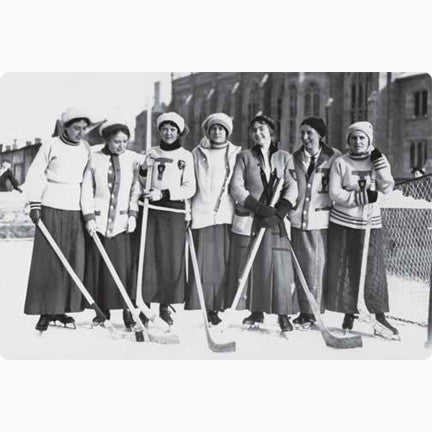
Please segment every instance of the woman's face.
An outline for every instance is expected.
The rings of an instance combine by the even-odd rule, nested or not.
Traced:
[[[161,138],[165,144],[173,144],[177,140],[179,136],[179,132],[177,127],[168,123],[166,123],[161,126],[160,131]]]
[[[349,146],[351,153],[356,154],[361,154],[366,153],[369,147],[369,139],[366,134],[360,131],[355,131],[350,134],[348,141]]]
[[[210,141],[216,144],[222,144],[226,142],[227,138],[227,133],[226,129],[222,126],[217,124],[215,124],[210,127],[209,132],[209,137]]]
[[[254,122],[251,127],[251,135],[253,140],[255,144],[260,146],[263,147],[269,146],[271,143],[271,132],[269,127],[267,124],[259,122]]]
[[[77,142],[84,138],[85,135],[87,131],[88,125],[88,124],[85,120],[81,120],[71,124],[71,125],[65,128],[65,130],[66,134],[71,141]]]
[[[126,149],[129,139],[128,135],[121,131],[118,131],[116,134],[111,136],[108,141],[108,147],[111,152],[118,155],[122,154]]]
[[[301,126],[300,130],[301,138],[305,148],[309,153],[313,155],[318,151],[320,143],[320,136],[316,130],[310,126],[305,124]]]

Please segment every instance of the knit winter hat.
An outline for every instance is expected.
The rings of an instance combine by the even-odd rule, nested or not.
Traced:
[[[300,127],[303,125],[307,125],[311,127],[319,134],[321,138],[324,138],[327,132],[325,123],[323,119],[322,118],[314,117],[306,117],[302,122],[300,126]]]
[[[161,125],[166,122],[171,122],[175,124],[178,127],[180,134],[183,134],[185,130],[185,122],[183,118],[178,114],[174,112],[168,112],[160,115],[157,119],[157,128],[160,129]]]
[[[78,119],[85,119],[88,123],[89,126],[91,123],[89,115],[87,113],[80,109],[75,107],[71,107],[61,114],[61,122],[62,126],[63,126],[73,120]]]
[[[216,124],[224,127],[227,132],[227,138],[230,136],[233,130],[233,125],[232,118],[224,113],[215,113],[210,115],[203,121],[202,125],[202,129],[205,135],[207,135],[211,127]]]
[[[104,122],[100,127],[100,131],[102,136],[105,141],[113,134],[119,131],[123,132],[124,133],[130,138],[130,131],[127,125],[122,123],[114,122]]]
[[[349,138],[351,134],[355,131],[359,131],[362,132],[368,137],[369,141],[369,145],[370,147],[373,143],[373,128],[372,124],[366,121],[360,121],[362,122],[357,122],[350,125],[348,128],[346,135],[346,141],[349,146]]]
[[[249,126],[249,130],[253,124],[253,123],[257,122],[261,122],[265,123],[269,126],[272,131],[274,131],[275,127],[274,121],[269,117],[265,115],[261,114],[258,115],[256,115],[250,122]]]

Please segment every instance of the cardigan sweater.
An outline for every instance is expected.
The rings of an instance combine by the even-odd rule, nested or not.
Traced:
[[[387,158],[383,155],[372,163],[369,154],[361,157],[345,154],[336,159],[333,164],[330,173],[330,197],[334,202],[330,215],[330,221],[336,224],[357,229],[365,229],[367,225],[367,213],[365,205],[370,203],[369,202],[366,190],[369,189],[386,194],[392,191],[394,186],[394,180],[391,173],[391,169]],[[371,203],[372,207],[371,220],[371,228],[382,228],[381,214],[378,195],[378,202]]]
[[[40,203],[45,206],[65,210],[80,210],[80,205],[81,185],[85,168],[89,159],[90,147],[86,141],[81,141],[75,144],[68,143],[60,137],[56,137],[49,141],[42,144],[40,148],[28,170],[26,177],[26,189],[30,201],[34,203]]]
[[[293,158],[296,171],[299,191],[299,195],[296,207],[289,212],[289,216],[292,227],[308,231],[320,229],[327,229],[329,224],[329,219],[332,202],[329,195],[329,187],[330,169],[335,159],[342,153],[338,150],[322,144],[320,152],[314,168],[309,178],[307,178],[307,170],[308,166],[305,162],[306,157],[303,146],[294,153]]]
[[[211,149],[206,145],[206,141],[202,141],[199,145],[192,150],[194,161],[195,172],[197,187],[197,191],[191,201],[192,217],[192,229],[198,229],[213,225],[224,224],[232,224],[234,212],[234,201],[228,192],[228,188],[233,172],[236,156],[241,149],[240,147],[228,142],[226,147],[218,149]]]
[[[127,230],[129,216],[137,217],[138,209],[138,199],[141,189],[138,178],[138,172],[139,166],[136,153],[128,150],[119,155],[112,155],[103,148],[91,153],[91,158],[85,170],[81,196],[81,205],[85,222],[92,219],[96,221],[96,230],[104,236],[110,238]]]
[[[240,152],[237,156],[233,174],[230,184],[230,193],[235,201],[235,213],[233,221],[232,230],[235,233],[249,236],[254,234],[253,229],[253,225],[254,214],[244,207],[244,203],[249,194],[254,198],[266,204],[270,203],[274,186],[277,179],[283,178],[284,181],[280,199],[285,199],[294,207],[298,196],[298,190],[295,169],[291,153],[281,150],[277,150],[271,153],[270,158],[270,163],[271,175],[268,182],[263,169],[263,157],[259,147],[256,146],[251,149]]]

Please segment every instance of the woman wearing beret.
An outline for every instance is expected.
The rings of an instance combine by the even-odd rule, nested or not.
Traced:
[[[237,156],[233,175],[230,185],[230,192],[236,203],[232,229],[233,235],[231,250],[230,279],[231,302],[236,290],[239,277],[249,254],[255,234],[262,226],[267,229],[253,264],[248,280],[246,299],[246,307],[252,312],[242,323],[250,325],[264,322],[264,313],[278,314],[278,322],[282,331],[291,331],[293,328],[288,316],[298,312],[298,308],[291,257],[284,223],[284,219],[290,209],[295,205],[298,193],[292,156],[286,151],[279,150],[273,141],[274,122],[266,116],[259,115],[252,119],[249,128],[254,145],[251,149],[240,152]],[[282,192],[275,208],[269,206],[277,181],[281,177],[283,181]]]
[[[160,317],[172,326],[173,322],[168,306],[173,303],[183,303],[185,295],[185,249],[186,231],[185,212],[189,210],[188,200],[195,194],[196,186],[194,171],[193,157],[191,153],[182,147],[182,138],[186,133],[187,129],[183,118],[175,112],[169,112],[158,116],[157,125],[161,138],[161,142],[159,146],[151,148],[146,155],[146,160],[141,168],[141,175],[144,176],[147,168],[147,160],[151,157],[153,164],[150,190],[144,191],[144,196],[149,199],[150,204],[162,208],[149,210],[144,262],[142,292],[143,298],[146,303],[156,302],[160,304]],[[173,212],[169,209],[182,212]]]
[[[394,182],[388,160],[380,151],[373,146],[373,125],[364,121],[352,124],[348,129],[346,134],[349,151],[335,160],[330,171],[330,197],[334,203],[330,215],[329,238],[329,249],[328,290],[326,294],[326,308],[332,311],[345,313],[342,328],[348,331],[352,330],[357,307],[360,273],[364,235],[368,220],[368,214],[365,205],[371,206],[370,221],[371,230],[364,292],[367,309],[376,315],[377,320],[392,331],[396,337],[399,331],[391,326],[386,319],[384,313],[389,311],[388,294],[384,260],[382,226],[380,208],[377,201],[378,192],[386,194],[393,190]]]
[[[216,325],[221,322],[218,313],[231,305],[225,305],[224,301],[227,290],[231,231],[231,226],[234,213],[234,202],[228,192],[228,187],[233,171],[236,155],[241,149],[227,140],[233,129],[232,119],[224,113],[214,113],[205,119],[202,125],[204,137],[193,151],[197,191],[191,202],[192,218],[192,229],[202,281],[208,319],[211,324]],[[192,273],[187,287],[185,309],[196,309],[200,307],[194,275]]]
[[[339,151],[326,145],[323,140],[326,134],[326,124],[321,118],[308,117],[300,124],[300,132],[303,145],[293,155],[297,177],[299,193],[296,207],[290,211],[291,233],[293,249],[299,261],[309,289],[315,297],[322,313],[325,311],[322,294],[327,281],[327,266],[328,258],[327,235],[330,211],[332,203],[329,194],[329,183],[330,169],[335,159],[340,155]],[[308,328],[314,323],[315,319],[304,292],[296,275],[296,282],[300,315],[292,321],[297,326],[304,329]]]
[[[60,136],[43,143],[29,168],[26,178],[26,184],[30,202],[30,218],[36,224],[41,218],[80,279],[84,277],[84,235],[80,203],[81,187],[84,171],[88,161],[90,148],[88,144],[83,138],[90,123],[89,116],[82,111],[71,107],[61,115],[61,120],[63,132]],[[50,322],[59,321],[65,325],[74,323],[74,319],[65,313],[70,312],[78,312],[83,310],[82,296],[50,247],[40,231],[36,228],[24,313],[31,315],[41,315],[35,328],[41,332],[46,330]]]
[[[97,233],[123,284],[132,298],[136,295],[131,291],[135,281],[131,269],[131,255],[129,234],[135,230],[138,207],[138,197],[140,193],[140,186],[138,178],[138,165],[135,153],[126,149],[130,136],[129,128],[123,123],[107,123],[102,126],[101,133],[105,143],[104,147],[94,150],[85,172],[82,189],[81,204],[86,228],[90,235]],[[113,279],[94,242],[89,239],[88,243],[85,273],[85,285],[92,294],[95,301],[104,313],[106,317],[110,318],[110,310],[127,308]],[[126,328],[131,328],[135,324],[128,309],[123,309],[123,316]],[[103,323],[103,318],[97,315],[92,321],[97,325]]]

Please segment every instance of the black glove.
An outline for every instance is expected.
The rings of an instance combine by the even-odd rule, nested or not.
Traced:
[[[371,161],[373,162],[377,160],[382,157],[382,153],[377,149],[376,148],[371,152],[370,157]]]
[[[276,209],[272,207],[266,205],[258,201],[250,195],[249,194],[245,201],[244,206],[244,207],[252,212],[258,216],[263,218],[272,216],[276,214]]]
[[[261,218],[259,218],[259,223],[260,227],[269,228],[273,227],[279,224],[281,221],[280,217],[276,216],[278,215],[274,215],[272,216]]]
[[[290,202],[285,199],[281,199],[277,204],[275,207],[276,209],[276,216],[278,216],[282,221],[288,213],[292,208],[292,206]]]
[[[379,192],[368,189],[366,192],[367,192],[368,201],[369,203],[373,203],[377,201],[378,195],[378,193]]]

